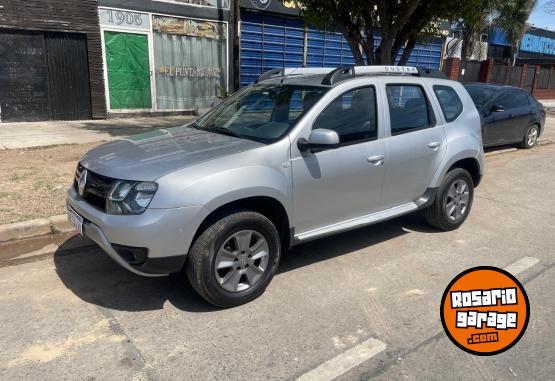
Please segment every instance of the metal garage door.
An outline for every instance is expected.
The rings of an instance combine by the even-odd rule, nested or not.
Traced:
[[[309,27],[307,34],[307,67],[328,67],[347,66],[355,64],[350,48],[347,42],[340,33],[324,32]]]
[[[23,121],[36,121],[49,119],[48,76],[47,67],[45,61],[45,55],[43,34],[38,32],[1,31],[0,36],[0,121],[4,122]]]
[[[307,67],[322,67],[346,65],[354,65],[354,60],[350,48],[341,33],[328,32],[315,29],[309,27],[307,42]],[[407,65],[410,66],[417,66],[435,69],[439,69],[441,57],[441,39],[437,38],[432,40],[427,44],[417,44],[411,53]],[[378,46],[381,40],[379,36],[374,36],[374,46]],[[399,53],[398,58],[403,52],[402,48]]]
[[[88,58],[86,37],[84,34],[49,32],[45,32],[45,43],[47,55],[47,63],[49,74],[49,88],[51,112],[50,116],[51,120],[76,120],[91,119],[91,106]]]
[[[303,60],[304,38],[304,24],[302,20],[282,17],[246,11],[241,11],[241,87],[250,84],[263,72],[274,68],[289,67],[302,67]]]
[[[16,31],[1,31],[0,39],[0,122],[27,121],[91,119],[91,104],[89,84],[89,74],[86,36],[79,34],[48,32]]]
[[[245,86],[253,82],[262,73],[270,69],[286,67],[301,67],[303,63],[304,47],[304,20],[284,17],[242,10],[241,15],[241,86]],[[307,27],[307,46],[306,67],[334,67],[346,65],[354,65],[354,60],[348,44],[341,33],[329,32]],[[437,38],[426,44],[419,44],[414,48],[408,61],[408,65],[439,69],[441,56],[441,39]],[[379,44],[380,38],[375,35],[374,39],[375,47]]]

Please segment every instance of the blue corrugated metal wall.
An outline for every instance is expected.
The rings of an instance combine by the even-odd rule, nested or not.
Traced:
[[[304,36],[304,22],[299,19],[295,19],[246,11],[241,12],[241,87],[250,84],[262,73],[273,68],[290,67],[301,67],[303,60]],[[334,67],[346,65],[354,65],[354,60],[348,44],[341,34],[308,28],[307,39],[307,67]],[[439,69],[441,57],[441,39],[437,38],[427,44],[418,45],[414,48],[408,61],[408,65]],[[380,43],[380,37],[374,36],[375,47]]]
[[[334,67],[346,65],[354,65],[354,61],[348,44],[341,34],[337,33],[322,32],[311,28],[309,28],[307,38],[307,67]]]
[[[273,68],[290,67],[301,67],[303,60],[304,38],[304,24],[303,20],[280,17],[252,12],[242,12],[241,29],[241,87],[250,84],[262,73]]]

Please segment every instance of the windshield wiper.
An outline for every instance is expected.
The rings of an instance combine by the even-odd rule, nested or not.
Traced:
[[[232,131],[226,128],[217,126],[212,126],[207,128],[206,128],[203,130],[208,131],[218,133],[234,137],[240,138],[244,138],[243,136],[239,135]]]

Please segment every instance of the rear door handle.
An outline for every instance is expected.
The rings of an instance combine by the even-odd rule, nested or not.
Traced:
[[[367,158],[367,161],[371,163],[376,166],[384,164],[385,155],[377,155],[376,156],[372,156]]]
[[[439,142],[430,142],[428,145],[429,148],[435,150],[442,144]]]

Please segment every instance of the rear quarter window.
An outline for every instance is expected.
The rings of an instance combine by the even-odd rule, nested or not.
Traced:
[[[463,110],[463,105],[456,91],[452,87],[443,85],[434,85],[433,88],[435,94],[438,100],[444,116],[447,122],[451,122],[457,119]]]

